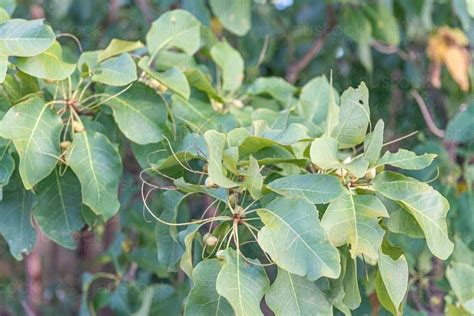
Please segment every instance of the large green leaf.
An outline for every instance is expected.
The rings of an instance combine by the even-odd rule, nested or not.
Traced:
[[[283,79],[278,77],[262,77],[257,79],[248,87],[247,92],[248,94],[253,95],[267,94],[276,100],[280,102],[285,106],[291,105],[293,96],[297,89],[294,86],[287,82]]]
[[[233,313],[232,308],[226,300],[226,299],[219,295],[216,289],[216,282],[218,274],[221,268],[218,259],[209,259],[201,262],[196,266],[192,274],[194,285],[190,292],[185,305],[184,316],[201,316],[216,315],[225,316]]]
[[[401,169],[414,170],[422,169],[430,165],[434,158],[438,156],[435,154],[425,154],[418,156],[413,152],[403,149],[399,149],[396,153],[392,153],[387,151],[377,163],[377,166],[387,165],[391,165]]]
[[[296,197],[291,198],[283,197],[278,197],[257,212],[265,226],[258,232],[258,242],[262,249],[267,252],[278,266],[291,273],[308,278],[313,281],[323,276],[331,278],[337,278],[341,270],[339,254],[336,248],[330,244],[325,235],[324,229],[320,226],[317,209],[313,204],[304,198]]]
[[[369,92],[364,82],[362,82],[357,89],[351,87],[344,91],[341,97],[341,104],[339,114],[339,123],[332,132],[332,136],[337,140],[340,145],[340,148],[350,148],[363,142],[365,137],[370,120],[369,97]]]
[[[388,8],[381,4],[377,6],[375,5],[368,5],[363,8],[365,12],[372,24],[373,36],[377,39],[389,45],[399,46],[400,40],[400,32],[398,28],[398,24],[395,17]]]
[[[65,248],[74,249],[76,245],[72,234],[82,228],[84,224],[81,215],[82,202],[81,197],[81,189],[80,184],[75,175],[70,170],[61,176],[56,168],[51,175],[38,184],[37,189],[37,200],[32,212],[35,219],[38,225],[44,234],[57,243]]]
[[[10,250],[10,252],[15,259],[20,260],[22,259],[22,255],[30,252],[34,247],[36,240],[36,232],[32,224],[30,214],[34,201],[34,195],[29,191],[24,190],[21,186],[19,179],[14,179],[5,189],[3,200],[0,201],[0,232],[8,243]]]
[[[209,3],[213,12],[217,17],[224,27],[224,28],[233,33],[239,36],[243,36],[250,30],[251,26],[251,0],[241,0],[237,1],[221,0],[210,0]]]
[[[37,55],[48,49],[55,41],[55,35],[50,26],[44,24],[42,20],[34,20],[28,21],[20,19],[11,19],[0,24],[0,51],[2,55],[27,57]]]
[[[260,302],[269,286],[269,281],[264,269],[257,261],[253,263],[246,262],[234,249],[228,247],[228,249],[217,252],[217,256],[220,261],[222,267],[217,277],[216,286],[218,294],[227,299],[234,311],[235,315],[240,316],[246,316],[263,315],[260,309]]]
[[[388,295],[393,305],[397,311],[399,311],[403,300],[407,292],[408,286],[408,279],[409,275],[408,266],[406,258],[402,255],[396,260],[394,260],[389,256],[379,251],[379,258],[378,263],[380,275],[383,282]]]
[[[325,204],[337,198],[344,191],[340,182],[336,177],[330,175],[316,174],[308,174],[302,175],[289,176],[278,179],[268,184],[269,189],[283,196],[304,197],[315,204]]]
[[[446,276],[456,297],[465,310],[472,314],[474,313],[474,267],[470,264],[455,262],[448,267],[446,272]]]
[[[364,255],[373,260],[377,259],[378,255],[378,249],[380,248],[384,234],[384,230],[380,226],[378,222],[379,217],[388,217],[388,213],[384,206],[377,197],[370,195],[354,195],[349,192],[346,192],[330,203],[320,223],[326,231],[331,242],[337,247],[349,243],[351,246],[351,254],[353,259],[360,255]]]
[[[50,80],[63,80],[69,77],[73,73],[77,65],[68,63],[63,60],[62,48],[58,42],[54,42],[47,50],[38,55],[30,57],[21,57],[16,60],[16,66],[22,71],[34,77]]]
[[[328,110],[329,98],[329,82],[325,76],[319,76],[314,78],[303,86],[301,92],[297,109],[299,115],[304,119],[308,121],[313,121],[319,124],[323,122],[327,115]]]
[[[471,102],[464,111],[460,111],[450,120],[446,129],[446,140],[461,143],[466,143],[474,140],[474,127],[472,123],[474,120],[474,102]]]
[[[250,156],[250,162],[245,175],[245,184],[246,188],[254,200],[258,200],[261,196],[262,192],[263,181],[263,177],[260,172],[260,168],[256,159]]]
[[[3,144],[4,140],[0,139],[0,202],[2,199],[2,195],[3,189],[9,182],[14,170],[15,166],[15,162],[8,150],[8,144]]]
[[[122,173],[122,165],[120,156],[116,149],[104,135],[95,132],[85,131],[80,133],[76,133],[72,143],[65,155],[67,163],[78,177],[81,184],[83,203],[90,207],[96,214],[108,219],[116,213],[120,206],[117,196],[120,177]]]
[[[282,315],[332,315],[332,307],[328,299],[322,291],[317,287],[315,283],[303,277],[292,274],[282,269],[278,269],[278,275],[265,296],[265,300],[269,307],[277,316]]]
[[[391,172],[384,172],[377,175],[373,182],[373,186],[375,190],[388,198],[396,201],[400,203],[408,210],[418,223],[423,231],[429,248],[433,254],[441,259],[446,259],[453,251],[453,243],[449,240],[447,232],[446,216],[449,209],[449,203],[444,197],[427,184],[418,181],[412,178]]]
[[[108,59],[99,64],[94,71],[94,75],[92,76],[92,80],[98,82],[103,83],[110,86],[123,86],[129,84],[137,79],[137,73],[136,66],[133,60],[129,54],[122,54],[122,55]]]
[[[194,54],[199,48],[201,43],[200,38],[200,23],[193,15],[186,11],[182,10],[174,10],[165,13],[152,23],[151,27],[146,36],[146,40],[147,48],[152,61],[161,50],[171,48],[177,48],[190,55]]]
[[[26,189],[30,189],[36,184],[50,174],[57,162],[60,153],[59,144],[60,131],[62,126],[60,117],[52,110],[44,104],[42,100],[38,98],[33,98],[11,107],[0,123],[0,136],[12,140],[20,157],[19,171]]]
[[[232,92],[236,90],[240,87],[244,77],[244,62],[239,52],[226,42],[224,41],[216,44],[212,47],[210,52],[213,59],[220,69],[222,74],[222,89],[227,92]]]
[[[208,168],[209,178],[216,184],[221,187],[228,188],[238,186],[238,183],[228,178],[222,162],[223,153],[226,142],[226,135],[213,130],[205,132],[204,136],[206,144],[208,151]]]
[[[162,140],[163,136],[163,132],[167,117],[167,108],[162,99],[158,96],[154,90],[141,83],[135,83],[129,89],[113,98],[105,97],[108,101],[105,103],[112,108],[114,118],[120,129],[125,135],[129,139],[135,143],[142,144],[156,143]],[[120,88],[115,88],[106,90],[110,95],[114,95],[120,92]]]
[[[176,67],[172,67],[164,72],[158,72],[151,69],[148,65],[148,57],[143,57],[140,61],[138,65],[142,69],[150,76],[155,79],[161,84],[168,88],[172,91],[176,93],[185,99],[189,99],[191,91],[187,80],[185,75],[180,69]]]

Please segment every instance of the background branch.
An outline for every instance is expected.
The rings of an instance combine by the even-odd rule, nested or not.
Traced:
[[[411,93],[415,100],[422,113],[424,119],[431,133],[438,137],[443,138],[444,138],[445,134],[444,130],[439,129],[436,125],[433,120],[426,104],[421,96],[418,91],[414,90],[413,89]]]

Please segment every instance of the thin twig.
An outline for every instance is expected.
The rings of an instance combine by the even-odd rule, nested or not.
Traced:
[[[301,59],[297,60],[289,66],[286,76],[286,80],[291,83],[294,83],[297,79],[301,71],[306,68],[309,64],[322,49],[329,34],[337,24],[335,19],[334,10],[332,6],[328,4],[327,11],[328,19],[326,24],[319,37],[316,38],[307,52],[303,55]]]
[[[430,131],[436,136],[440,138],[444,138],[445,134],[444,130],[439,129],[436,125],[433,120],[426,104],[421,96],[418,91],[412,89],[411,93],[420,109],[422,113],[424,119]]]

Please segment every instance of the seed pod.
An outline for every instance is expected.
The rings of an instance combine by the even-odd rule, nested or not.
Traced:
[[[64,141],[60,143],[60,146],[62,150],[65,150],[70,147],[71,143],[70,141]]]
[[[203,242],[208,246],[212,247],[216,245],[218,241],[218,238],[209,233],[206,233],[203,237]]]
[[[365,178],[368,180],[373,180],[371,179],[375,178],[376,174],[376,169],[374,168],[370,168],[366,173]]]
[[[77,121],[73,121],[72,124],[72,128],[73,126],[74,131],[79,133],[84,131],[85,129],[83,125],[81,125],[83,124]]]

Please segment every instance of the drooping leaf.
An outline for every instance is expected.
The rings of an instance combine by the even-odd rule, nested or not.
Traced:
[[[278,197],[257,212],[265,226],[258,232],[258,242],[262,249],[267,252],[278,266],[289,272],[306,278],[313,281],[323,276],[331,278],[337,278],[340,272],[340,260],[338,250],[328,242],[323,229],[320,225],[316,206],[304,198],[296,197]]]
[[[125,53],[119,56],[108,59],[99,64],[95,69],[91,80],[98,82],[103,83],[110,86],[124,86],[136,80],[137,80],[137,73],[136,66],[133,60],[130,55]]]
[[[417,170],[422,169],[430,165],[433,160],[438,156],[434,154],[425,154],[418,156],[413,152],[403,149],[399,149],[396,153],[392,153],[387,151],[377,163],[377,166],[387,165],[391,165],[401,169],[412,170]]]
[[[301,175],[289,176],[278,179],[268,184],[269,189],[283,196],[298,197],[304,197],[315,204],[325,204],[335,199],[344,192],[339,180],[335,177],[330,175],[314,174],[307,174],[305,175]]]
[[[271,286],[265,296],[265,300],[269,307],[277,316],[282,315],[330,315],[332,312],[332,307],[328,299],[322,291],[317,287],[315,283],[303,277],[292,274],[282,269],[278,269],[278,275],[275,281]]]
[[[224,149],[226,142],[226,135],[213,130],[205,132],[204,136],[206,144],[208,151],[208,168],[209,178],[215,183],[219,186],[227,188],[238,186],[237,182],[233,181],[226,176],[225,170],[223,166],[222,159]]]
[[[211,259],[202,261],[197,265],[192,273],[194,285],[190,292],[185,305],[184,316],[198,316],[217,315],[224,316],[232,314],[233,312],[232,308],[225,298],[219,295],[216,289],[216,283],[218,274],[221,269],[218,259]]]
[[[116,149],[104,135],[96,132],[85,131],[80,133],[76,133],[72,143],[65,155],[66,162],[71,168],[79,179],[81,186],[83,203],[90,207],[96,214],[108,219],[116,213],[120,206],[117,196],[120,177],[122,173],[122,165],[120,156]]]
[[[474,269],[471,262],[470,264],[454,262],[447,268],[446,272],[446,276],[457,299],[466,311],[473,315],[474,311]]]
[[[154,71],[148,66],[149,57],[145,57],[140,60],[138,65],[142,69],[150,76],[155,79],[161,84],[168,88],[172,91],[176,93],[185,99],[188,100],[190,96],[190,88],[187,80],[185,75],[180,69],[176,67],[172,67],[164,72],[160,72]]]
[[[231,46],[231,45],[224,41],[216,44],[212,47],[210,52],[213,59],[220,69],[222,74],[222,89],[227,92],[232,92],[236,90],[240,87],[243,80],[244,74],[244,62],[240,53]]]
[[[16,66],[22,71],[34,77],[50,80],[63,80],[69,77],[73,73],[76,68],[76,65],[65,62],[63,59],[62,49],[59,43],[56,41],[45,51],[38,55],[30,57],[19,57],[16,61]]]
[[[351,87],[344,91],[341,97],[341,104],[339,114],[339,123],[332,132],[332,136],[337,140],[340,145],[340,148],[348,148],[353,147],[363,142],[366,134],[366,131],[370,121],[369,96],[368,90],[364,82],[360,82],[362,83],[355,89]]]
[[[42,20],[33,20],[29,21],[21,19],[12,19],[0,23],[0,51],[2,55],[11,56],[27,57],[37,55],[48,49],[55,41],[55,35],[50,26],[44,24]]]
[[[369,166],[375,166],[379,158],[383,143],[384,126],[384,122],[380,119],[376,124],[373,132],[369,133],[364,141],[364,155],[365,159],[369,162]]]
[[[192,272],[194,268],[193,257],[193,246],[195,238],[199,235],[199,227],[201,227],[196,224],[192,224],[194,225],[189,225],[186,229],[179,232],[179,238],[184,248],[184,252],[180,260],[180,268],[185,272],[188,277],[192,278]]]
[[[158,265],[164,270],[171,272],[176,272],[176,265],[183,252],[183,250],[178,241],[178,232],[176,226],[170,226],[164,223],[158,222],[157,221],[155,231],[155,238],[157,250]],[[160,200],[163,211],[160,216],[161,220],[170,223],[176,223],[176,220],[179,206],[184,195],[176,191],[165,191],[161,197]]]
[[[19,176],[5,188],[3,199],[0,202],[0,233],[2,234],[9,246],[10,252],[15,259],[20,260],[23,258],[22,254],[28,254],[33,248],[36,241],[36,232],[32,224],[30,212],[34,202],[34,196],[32,192],[24,190],[21,186]]]
[[[380,226],[378,222],[379,217],[388,217],[388,213],[384,206],[377,197],[370,195],[354,195],[349,192],[346,192],[330,203],[321,221],[321,225],[325,229],[332,244],[338,247],[347,243],[351,245],[350,251],[353,259],[360,255],[364,255],[373,260],[377,259],[378,255],[378,249],[380,248],[384,234],[384,230]]]
[[[201,43],[200,38],[200,23],[193,15],[186,11],[182,10],[174,10],[165,13],[152,23],[151,27],[146,36],[146,43],[149,54],[152,61],[162,49],[177,48],[183,51],[189,55],[193,55],[199,48]]]
[[[243,36],[250,30],[251,26],[251,0],[229,1],[210,0],[209,3],[214,14],[217,17],[224,27],[224,28],[238,36]]]
[[[124,92],[112,98],[106,97],[106,104],[112,107],[114,118],[120,129],[125,135],[129,139],[135,143],[142,144],[156,143],[162,140],[167,116],[167,109],[162,99],[158,96],[154,90],[140,83],[136,83]],[[119,87],[112,89],[107,89],[107,93],[111,95],[117,95],[121,90]]]
[[[254,264],[247,262],[232,248],[229,248],[216,253],[222,267],[217,277],[216,286],[218,294],[226,299],[233,308],[235,315],[242,316],[246,316],[263,315],[260,309],[260,302],[269,286],[269,281],[265,271],[258,261]]]
[[[376,191],[386,197],[402,204],[416,220],[423,231],[429,248],[433,254],[441,259],[446,259],[452,252],[454,247],[447,234],[446,216],[449,209],[449,203],[444,197],[427,184],[418,181],[412,178],[391,172],[382,172],[376,176],[373,182],[373,186]]]
[[[248,167],[246,171],[245,184],[246,187],[251,196],[254,200],[258,200],[261,196],[262,192],[263,181],[263,177],[260,172],[260,168],[256,159],[250,156],[250,162]]]
[[[81,197],[81,189],[80,184],[76,177],[71,171],[66,171],[65,175],[60,175],[59,170],[55,169],[48,177],[38,184],[36,196],[37,200],[32,212],[35,219],[42,232],[52,240],[64,247],[70,249],[74,249],[76,245],[72,234],[82,228],[84,224],[81,215],[82,202]]]
[[[393,305],[398,312],[401,308],[401,304],[407,292],[408,286],[408,279],[409,275],[408,266],[405,256],[401,256],[396,260],[385,254],[380,250],[378,263],[380,275],[383,282],[388,295]]]
[[[11,107],[0,123],[0,136],[12,140],[20,157],[19,171],[25,188],[29,190],[36,184],[50,174],[57,162],[60,153],[59,144],[59,137],[62,124],[60,118],[55,112],[45,105],[41,99],[37,98],[32,98],[28,100]]]
[[[314,78],[306,84],[302,88],[297,109],[299,114],[304,119],[308,121],[313,121],[319,124],[323,122],[327,115],[328,110],[329,98],[329,82],[325,76],[319,76]]]
[[[144,47],[143,43],[140,41],[131,41],[116,39],[112,39],[108,46],[103,50],[99,52],[98,57],[98,62],[101,62],[111,57],[119,55],[125,53],[131,52]]]

